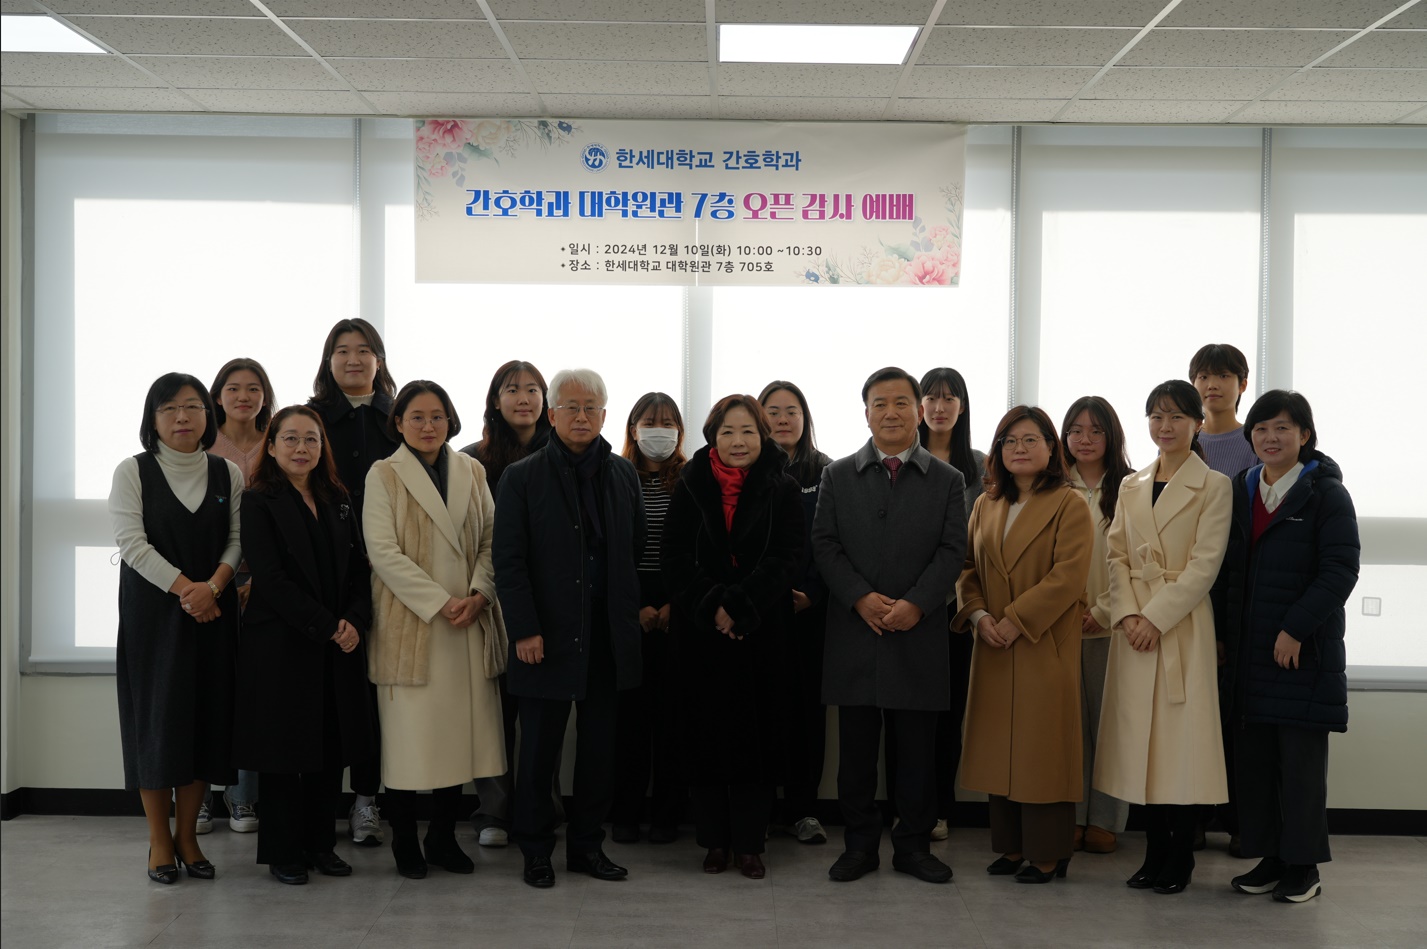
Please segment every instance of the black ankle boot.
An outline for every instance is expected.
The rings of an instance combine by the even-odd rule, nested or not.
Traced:
[[[418,840],[415,813],[415,792],[387,790],[385,801],[392,838],[392,848],[398,871],[401,876],[414,879],[424,878],[427,874],[427,866]]]
[[[460,849],[455,836],[455,827],[460,806],[460,786],[435,789],[432,795],[432,816],[424,842],[426,862],[454,873],[469,874],[475,870],[474,862]]]

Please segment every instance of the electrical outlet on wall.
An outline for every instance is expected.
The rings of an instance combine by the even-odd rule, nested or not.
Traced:
[[[1382,610],[1382,602],[1381,598],[1364,596],[1362,599],[1362,614],[1366,616],[1381,616]]]

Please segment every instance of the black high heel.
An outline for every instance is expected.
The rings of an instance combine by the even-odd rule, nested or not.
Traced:
[[[986,868],[986,872],[991,875],[1011,875],[1016,873],[1020,869],[1024,862],[1024,858],[1012,860],[1003,855]]]
[[[211,880],[216,878],[216,866],[206,859],[190,862],[185,861],[178,852],[175,845],[175,861],[177,866],[185,868],[189,877],[198,879]]]
[[[1171,860],[1153,884],[1153,889],[1156,893],[1169,895],[1181,893],[1185,890],[1191,881],[1195,863],[1191,850],[1186,856]]]
[[[1046,884],[1057,878],[1066,878],[1070,857],[1059,859],[1052,871],[1042,871],[1033,864],[1028,864],[1016,874],[1015,878],[1018,883],[1035,884]]]
[[[156,867],[146,867],[148,876],[153,881],[161,884],[170,885],[176,883],[179,878],[177,862],[178,858],[175,853],[176,864],[164,865]],[[152,853],[151,847],[148,855],[151,859]]]

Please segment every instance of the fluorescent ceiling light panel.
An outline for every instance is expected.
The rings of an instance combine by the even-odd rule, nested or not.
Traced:
[[[721,62],[901,65],[920,29],[914,26],[721,24],[719,28],[719,58]]]
[[[56,20],[44,15],[2,15],[0,19],[0,48],[5,52],[89,53],[106,54],[106,51]]]

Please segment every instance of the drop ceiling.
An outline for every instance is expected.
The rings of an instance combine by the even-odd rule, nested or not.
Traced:
[[[109,55],[4,53],[0,66],[0,108],[14,112],[69,111],[343,115],[347,116],[530,115],[619,118],[946,121],[980,123],[1063,123],[1427,125],[1427,0],[633,0],[0,0],[2,12],[54,14],[108,51]],[[907,23],[923,29],[902,66],[742,64],[717,62],[717,23]]]

